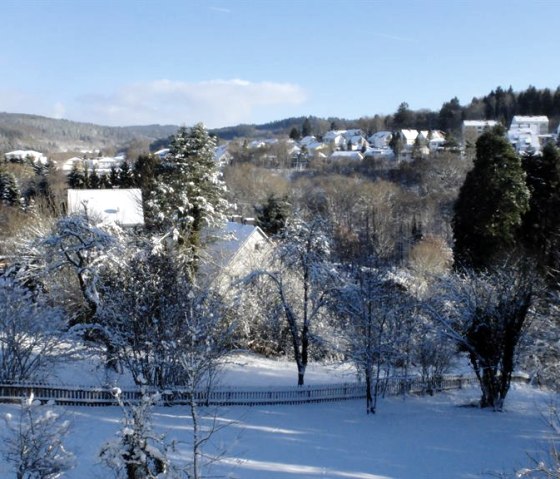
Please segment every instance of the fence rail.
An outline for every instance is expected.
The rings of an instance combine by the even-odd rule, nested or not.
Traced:
[[[230,406],[239,405],[244,406],[288,404],[316,403],[365,398],[365,383],[343,383],[337,384],[295,387],[239,388],[222,388],[206,391],[198,391],[194,393],[195,401],[201,405],[222,406]],[[35,399],[45,402],[51,401],[61,405],[94,406],[111,406],[117,404],[111,387],[84,387],[41,384],[0,384],[0,402],[17,402],[33,393]],[[393,396],[405,394],[420,394],[428,392],[458,389],[476,383],[476,378],[468,376],[446,376],[434,386],[428,384],[417,377],[385,379],[379,382],[378,390],[380,395]],[[167,405],[176,405],[188,403],[190,399],[190,392],[177,386],[160,393],[163,403]],[[121,396],[124,401],[133,403],[139,401],[144,393],[156,393],[156,390],[127,389],[121,391]],[[521,380],[524,378],[517,377],[513,380]]]

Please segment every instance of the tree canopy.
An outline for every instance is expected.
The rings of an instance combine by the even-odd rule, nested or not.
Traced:
[[[478,140],[476,146],[476,156],[473,169],[469,172],[461,189],[454,210],[453,227],[455,244],[454,249],[455,260],[457,265],[479,268],[490,266],[501,257],[508,256],[518,245],[518,232],[522,222],[523,215],[528,211],[530,194],[525,181],[526,176],[521,164],[521,160],[507,140],[498,130],[493,130],[482,135]]]

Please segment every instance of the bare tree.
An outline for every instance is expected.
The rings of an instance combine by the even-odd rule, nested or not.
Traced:
[[[270,281],[274,288],[289,329],[293,352],[298,371],[298,385],[303,385],[306,368],[309,360],[310,343],[316,336],[313,329],[318,330],[323,319],[328,298],[327,293],[333,283],[333,272],[327,260],[330,252],[330,244],[326,231],[326,222],[320,218],[315,218],[307,222],[300,217],[294,217],[287,226],[277,247],[275,270],[256,270],[247,277],[246,282],[253,282],[261,278]]]
[[[403,307],[398,289],[387,278],[382,271],[364,267],[352,272],[346,279],[344,286],[333,290],[331,306],[340,316],[339,331],[343,338],[343,351],[354,363],[359,373],[365,378],[366,388],[366,412],[375,414],[380,387],[382,372],[387,376],[393,361],[397,356],[397,330],[399,311]]]
[[[60,310],[50,307],[40,295],[33,296],[30,290],[20,286],[14,279],[0,277],[0,381],[25,381],[37,378],[57,357],[53,350],[60,341],[65,324]]]
[[[517,359],[518,346],[529,320],[535,283],[534,276],[519,267],[504,267],[497,270],[478,273],[468,270],[442,279],[439,283],[439,296],[435,304],[427,304],[432,316],[442,327],[444,332],[458,344],[460,348],[468,354],[471,364],[480,384],[482,394],[480,402],[481,407],[491,407],[497,411],[501,411],[510,386],[511,379]]]
[[[74,454],[66,450],[63,444],[63,440],[70,428],[70,422],[64,418],[49,406],[43,406],[31,396],[23,399],[17,417],[7,413],[5,417],[7,435],[4,441],[4,456],[7,462],[11,464],[15,472],[17,479],[55,479],[74,466]]]
[[[208,429],[202,427],[200,421],[199,407],[204,401],[204,396],[212,390],[224,358],[229,350],[233,333],[234,325],[224,322],[225,308],[219,297],[211,291],[193,288],[178,312],[183,318],[183,335],[179,343],[179,358],[183,371],[183,384],[181,390],[186,397],[192,420],[192,465],[189,472],[189,478],[201,479],[203,466],[214,460],[203,452],[204,446],[211,438],[217,430],[215,420]]]

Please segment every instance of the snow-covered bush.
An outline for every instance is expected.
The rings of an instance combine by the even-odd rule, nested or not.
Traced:
[[[101,462],[108,468],[112,470],[115,478],[120,479],[173,479],[182,477],[180,472],[172,466],[168,457],[169,449],[174,445],[165,443],[165,436],[154,432],[152,428],[151,412],[154,402],[158,400],[158,395],[152,395],[144,394],[139,404],[125,404],[122,399],[120,388],[114,388],[113,393],[123,412],[122,427],[117,433],[117,437],[103,445],[100,454]]]
[[[31,292],[10,278],[0,277],[0,381],[24,381],[38,378],[45,366],[57,358],[52,351],[60,339],[60,335],[64,324],[61,312],[45,304],[41,297],[34,297]]]
[[[18,415],[6,414],[4,418],[6,426],[3,455],[7,463],[11,464],[17,479],[55,479],[62,476],[64,472],[74,467],[74,454],[64,448],[63,441],[70,428],[70,422],[48,405],[43,406],[31,396],[23,400]]]

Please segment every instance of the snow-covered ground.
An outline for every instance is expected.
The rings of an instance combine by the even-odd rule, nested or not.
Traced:
[[[474,388],[427,397],[387,398],[381,400],[376,416],[366,416],[364,401],[289,406],[229,407],[203,411],[209,421],[215,418],[218,425],[228,426],[213,435],[213,445],[206,452],[223,453],[223,459],[209,470],[212,476],[246,479],[307,479],[330,478],[377,479],[473,479],[504,471],[509,472],[528,464],[527,452],[544,449],[543,441],[549,433],[543,417],[551,400],[550,395],[525,386],[514,385],[502,414],[471,407],[480,393]],[[65,414],[74,424],[66,444],[78,457],[78,466],[64,477],[71,479],[104,479],[112,476],[97,463],[97,455],[101,445],[113,436],[119,426],[120,410],[115,407],[100,408],[68,407]],[[295,369],[291,362],[264,360],[254,355],[241,355],[228,368],[224,381],[233,385],[294,384]],[[175,459],[180,462],[188,460],[190,422],[186,407],[155,407],[153,418],[156,429],[183,443],[179,444]],[[310,371],[309,382],[336,382],[346,376],[353,380],[351,371],[328,366],[314,366]],[[0,478],[11,477],[5,464],[0,463]],[[0,405],[0,413],[14,411],[15,405]]]
[[[273,359],[246,352],[241,352],[228,355],[218,385],[229,386],[260,387],[270,386],[297,386],[297,368],[295,362],[283,359]],[[134,383],[130,375],[109,373],[103,366],[103,361],[96,356],[86,357],[76,359],[62,363],[55,368],[50,370],[46,382],[56,384],[88,386],[96,386],[117,385],[122,388],[133,387]],[[308,365],[305,377],[306,384],[312,385],[351,382],[357,381],[356,371],[351,363],[334,363],[312,363]]]

